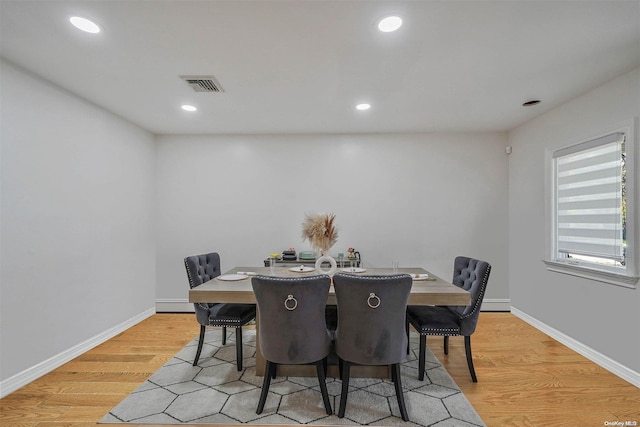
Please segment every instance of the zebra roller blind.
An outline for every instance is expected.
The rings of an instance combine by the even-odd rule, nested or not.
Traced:
[[[556,246],[559,258],[565,258],[572,254],[623,261],[623,228],[622,195],[624,133],[615,133],[556,151],[553,155],[556,166]]]

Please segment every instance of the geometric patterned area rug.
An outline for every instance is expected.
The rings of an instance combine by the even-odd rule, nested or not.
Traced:
[[[393,384],[390,380],[357,378],[351,378],[345,418],[340,419],[335,414],[328,416],[325,411],[316,377],[278,377],[272,382],[264,410],[261,415],[255,414],[263,378],[255,375],[255,330],[243,330],[243,371],[237,372],[235,360],[235,334],[229,334],[226,346],[221,345],[221,329],[208,329],[198,367],[191,366],[197,347],[197,336],[153,375],[102,418],[98,423],[179,424],[264,424],[295,425],[299,424],[324,425],[410,425],[448,427],[486,426],[450,376],[431,352],[427,349],[425,381],[417,381],[418,335],[412,332],[410,343],[411,351],[401,368],[401,372],[406,404],[410,422],[404,422],[400,417]],[[342,383],[338,378],[327,377],[327,386],[333,411],[337,411]]]

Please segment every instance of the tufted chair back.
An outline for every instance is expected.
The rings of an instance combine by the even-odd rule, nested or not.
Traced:
[[[467,257],[459,256],[454,260],[453,284],[471,293],[471,304],[468,306],[449,306],[450,310],[457,314],[460,318],[461,335],[471,335],[475,330],[491,269],[490,263]]]
[[[220,258],[219,254],[214,252],[214,253],[205,254],[187,257],[185,261],[190,287],[191,288],[198,286],[220,275]]]
[[[196,287],[220,275],[221,273],[221,265],[219,253],[214,252],[200,255],[190,256],[184,259],[186,269],[190,288]],[[209,309],[215,305],[214,303],[194,303],[196,316],[200,324],[205,325],[209,324]]]

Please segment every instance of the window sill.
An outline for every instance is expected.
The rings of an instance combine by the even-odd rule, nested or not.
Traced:
[[[638,281],[640,277],[634,276],[629,276],[608,271],[599,270],[557,261],[543,260],[546,265],[548,271],[571,275],[605,283],[611,284],[628,288],[635,289]]]

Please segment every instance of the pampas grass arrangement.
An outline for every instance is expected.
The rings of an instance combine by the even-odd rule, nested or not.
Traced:
[[[338,237],[338,232],[334,224],[335,214],[306,214],[303,224],[302,232],[303,240],[308,239],[312,246],[321,249],[324,255],[336,242]]]

